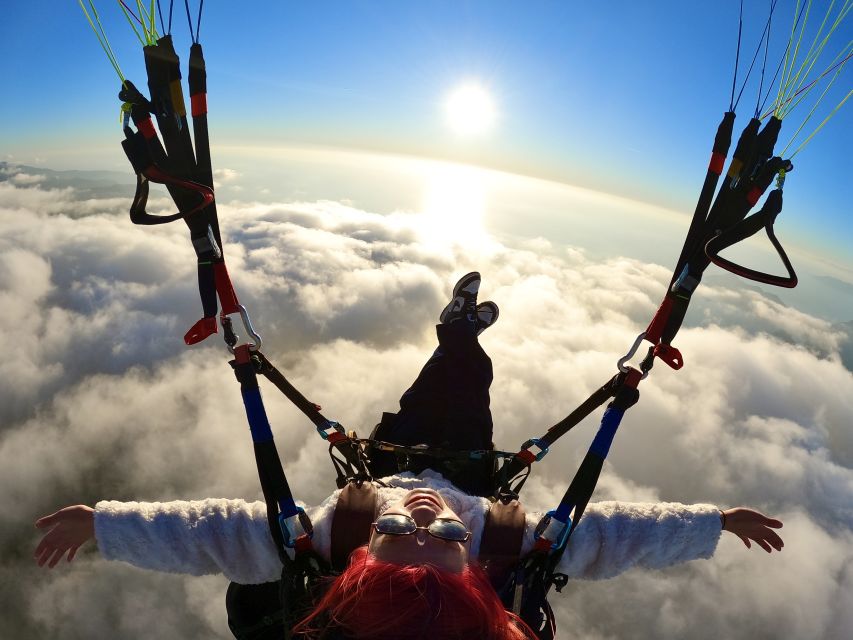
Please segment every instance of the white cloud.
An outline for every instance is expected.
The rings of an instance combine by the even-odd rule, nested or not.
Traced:
[[[183,346],[180,336],[200,315],[195,282],[195,260],[183,224],[134,229],[125,217],[126,199],[78,201],[73,189],[23,188],[0,182],[0,319],[7,347],[0,369],[0,472],[3,549],[3,597],[22,605],[8,624],[19,633],[96,637],[108,618],[126,638],[182,634],[225,638],[221,580],[162,576],[104,563],[91,550],[72,569],[40,574],[27,558],[34,543],[31,520],[65,504],[108,498],[158,499],[260,495],[240,400],[219,339],[191,350]],[[629,637],[637,632],[664,637],[841,637],[850,624],[853,550],[853,434],[853,376],[841,361],[845,333],[754,291],[702,286],[677,342],[687,366],[677,373],[658,363],[620,430],[596,496],[601,499],[706,501],[724,505],[747,503],[783,516],[786,547],[780,556],[745,552],[734,539],[723,542],[716,558],[660,573],[636,572],[606,582],[573,584],[553,599],[567,635],[582,638]],[[567,248],[542,240],[434,247],[421,242],[417,216],[403,212],[381,216],[334,201],[279,204],[233,203],[219,206],[228,263],[238,293],[265,338],[265,353],[326,413],[365,435],[413,379],[434,344],[433,326],[456,276],[475,268],[483,273],[482,297],[500,304],[501,320],[481,338],[495,365],[492,405],[498,445],[511,450],[556,422],[615,372],[615,364],[654,313],[669,276],[666,268],[626,258],[594,260],[581,248]],[[325,449],[310,426],[278,393],[264,393],[295,492],[312,503],[334,488]],[[547,456],[525,490],[530,506],[551,507],[589,444],[597,416],[584,422]],[[151,205],[167,212],[172,207],[162,198]]]
[[[37,184],[45,180],[45,175],[30,174],[18,173],[11,176],[10,179],[14,184],[22,186],[28,186]]]
[[[215,182],[218,185],[232,182],[240,178],[242,174],[234,169],[226,168],[215,169],[213,174]]]

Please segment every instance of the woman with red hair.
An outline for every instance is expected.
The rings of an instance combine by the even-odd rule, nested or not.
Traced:
[[[373,476],[381,477],[367,546],[354,550],[343,573],[325,586],[325,591],[294,629],[310,638],[449,638],[513,640],[536,637],[532,629],[506,610],[477,561],[491,504],[484,496],[491,494],[487,476],[476,471],[461,473],[437,460],[401,473],[392,458],[377,457]],[[35,525],[46,532],[35,553],[39,565],[53,567],[67,554],[69,562],[86,539],[96,538],[101,555],[145,568],[196,575],[222,573],[237,584],[256,585],[277,582],[282,568],[278,550],[269,533],[265,503],[210,499],[191,502],[147,503],[99,502],[94,509],[79,504],[40,519]],[[721,511],[712,505],[610,503],[589,504],[555,570],[571,578],[606,579],[637,565],[655,569],[713,555],[722,529],[738,535],[749,548],[751,539],[768,552],[782,549],[782,540],[774,530],[783,524],[745,507]],[[385,424],[382,439],[402,444],[473,450],[492,448],[492,427],[488,391],[492,376],[491,362],[478,343],[477,335],[497,320],[498,307],[492,302],[476,304],[480,275],[472,272],[460,280],[437,328],[439,346],[411,388],[400,398],[401,412]],[[341,493],[339,489],[318,507],[305,509],[314,526],[313,547],[326,561],[332,557],[334,515]],[[525,514],[520,556],[530,553],[541,514]],[[257,638],[281,636],[282,627],[256,628],[244,635],[232,619],[235,636]]]
[[[355,639],[388,640],[423,637],[428,638],[503,640],[522,640],[536,636],[515,614],[505,611],[486,574],[477,565],[467,565],[459,572],[445,570],[432,563],[400,564],[380,560],[366,547],[361,547],[352,553],[349,566],[329,587],[312,612],[294,628],[294,633],[303,633],[309,637],[321,635],[328,626],[347,630],[347,637]]]

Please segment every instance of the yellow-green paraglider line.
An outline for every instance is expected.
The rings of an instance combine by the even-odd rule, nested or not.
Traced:
[[[843,68],[842,67],[837,70],[835,74],[824,89],[820,96],[793,135],[788,143],[780,153],[779,156],[784,156],[785,152],[792,145],[794,141],[813,115],[832,86],[839,76]],[[846,97],[829,115],[813,133],[807,140],[811,138],[841,106],[846,101]],[[801,149],[805,142],[797,149]]]
[[[785,54],[782,77],[780,81],[776,104],[782,104],[787,91],[789,81],[797,55],[797,50],[804,31],[811,5],[811,0],[807,0],[803,7],[805,14],[799,37],[797,40],[796,49],[792,55],[791,48],[791,44],[794,40],[798,23],[801,13],[799,9],[801,0],[797,0],[795,11],[796,18],[793,24],[787,47]],[[778,107],[774,109],[775,115],[779,118]]]
[[[825,76],[834,71],[840,66],[845,65],[853,56],[853,50],[846,57],[839,62],[831,64],[829,68],[811,82],[785,101],[783,105],[791,101],[810,89]],[[773,107],[761,115],[759,119],[763,120],[777,109],[777,105],[774,105]],[[848,45],[835,59],[836,61],[840,57],[853,45],[853,40]]]
[[[791,84],[796,83],[798,79],[802,76],[793,92],[792,98],[799,94],[803,83],[824,49],[830,38],[844,18],[853,6],[848,0],[843,7],[829,31],[815,50],[820,34],[820,29],[812,45],[801,66]],[[790,112],[796,104],[791,104],[786,108],[784,103],[780,107],[780,111],[785,115]],[[826,21],[828,14],[825,18],[824,22],[821,26],[821,31]],[[803,71],[808,63],[808,67]],[[785,102],[790,103],[790,99]]]
[[[810,92],[815,84],[824,77],[833,71],[837,72],[829,84],[833,84],[839,73],[853,56],[853,51],[850,50],[853,41],[851,41],[835,58],[828,69],[788,99],[793,102],[785,110],[786,114],[791,112],[795,107],[801,103]],[[839,62],[837,60],[846,54],[846,56]]]
[[[846,102],[853,94],[853,88],[848,93],[826,118],[821,123],[810,136],[804,140],[802,144],[791,154],[790,158],[793,158],[822,128],[835,114]]]
[[[124,86],[125,79],[114,54],[110,46],[96,9],[92,0],[89,0],[89,4],[95,19],[94,21],[87,10],[82,0],[77,0],[86,17],[95,35],[122,83]],[[97,27],[94,25],[97,21]]]

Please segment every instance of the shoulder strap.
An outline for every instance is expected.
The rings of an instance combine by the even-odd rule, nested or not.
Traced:
[[[502,588],[509,574],[518,563],[520,558],[526,521],[524,508],[516,498],[508,501],[499,500],[492,505],[487,515],[483,531],[479,555],[480,563],[496,589]]]
[[[337,571],[342,571],[346,568],[348,559],[352,551],[368,542],[370,535],[370,528],[375,519],[378,500],[378,493],[376,487],[370,482],[349,482],[341,492],[333,516],[331,532],[331,558],[333,569]]]

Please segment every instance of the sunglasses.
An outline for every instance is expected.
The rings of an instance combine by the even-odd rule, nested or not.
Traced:
[[[425,530],[429,535],[443,540],[464,543],[470,538],[471,533],[460,520],[437,518],[426,527],[418,526],[413,518],[400,514],[386,514],[378,517],[372,525],[377,533],[400,536],[413,534],[419,530]]]

